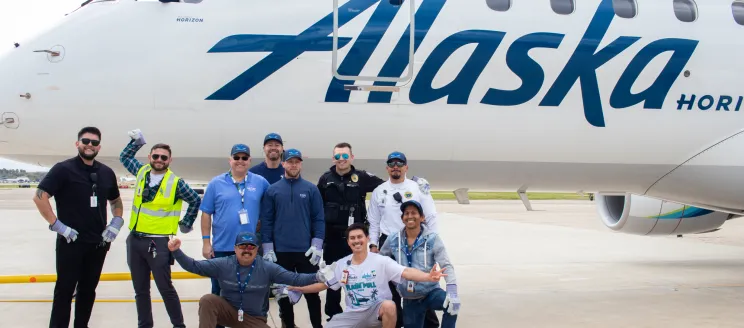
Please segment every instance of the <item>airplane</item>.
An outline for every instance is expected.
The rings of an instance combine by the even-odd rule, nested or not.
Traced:
[[[141,128],[149,143],[166,142],[174,148],[172,169],[187,179],[206,181],[228,169],[228,149],[237,142],[251,145],[254,165],[261,161],[263,136],[273,131],[282,134],[286,148],[298,148],[305,154],[303,177],[312,181],[331,166],[332,145],[345,140],[353,145],[356,167],[384,174],[384,158],[392,151],[406,152],[411,172],[426,178],[436,190],[516,191],[526,200],[525,192],[595,192],[600,220],[614,231],[643,235],[679,235],[712,231],[744,213],[744,140],[742,119],[744,102],[740,33],[744,33],[744,2],[739,0],[547,0],[286,0],[282,1],[208,0],[161,1],[89,0],[50,28],[0,57],[0,103],[4,128],[0,128],[0,157],[46,166],[74,155],[72,146],[80,127],[91,125],[102,129],[102,147],[98,159],[123,174],[118,155],[129,140],[127,131]]]

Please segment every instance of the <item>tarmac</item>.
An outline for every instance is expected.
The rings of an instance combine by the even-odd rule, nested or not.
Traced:
[[[452,201],[437,201],[440,230],[456,270],[462,306],[457,327],[744,327],[744,312],[740,309],[744,301],[744,220],[731,220],[718,231],[701,235],[654,237],[627,235],[605,229],[597,216],[594,201],[532,201],[534,211],[528,212],[520,201],[475,201],[463,206]],[[54,236],[32,203],[33,189],[0,189],[0,226],[10,228],[0,231],[0,275],[54,274]],[[0,327],[47,327],[54,283],[0,284]],[[136,327],[138,323],[131,281],[100,282],[89,327]],[[209,279],[173,280],[182,302],[187,327],[198,327],[198,298],[211,291]],[[105,264],[103,272],[128,272],[125,255],[126,228],[113,244]],[[198,225],[193,232],[181,236],[185,253],[201,260],[200,232]],[[172,327],[162,302],[153,302],[155,327]],[[297,327],[310,327],[305,298],[294,307]],[[281,328],[276,304],[272,300],[268,325]],[[131,207],[131,190],[122,189],[126,209]],[[162,299],[152,282],[152,299]],[[184,271],[176,262],[173,271]]]

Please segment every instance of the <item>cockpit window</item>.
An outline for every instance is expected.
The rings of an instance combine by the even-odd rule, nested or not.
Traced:
[[[568,15],[574,12],[575,8],[575,1],[573,0],[551,0],[550,2],[552,10],[556,13],[559,14],[564,15]]]
[[[486,0],[487,6],[493,10],[497,11],[501,11],[503,12],[509,10],[511,6],[511,0]]]
[[[737,1],[739,0],[732,2],[732,12],[735,22],[740,25],[744,25],[744,1]]]
[[[612,0],[613,7],[616,15],[622,18],[627,18],[625,19],[634,18],[637,14],[637,4],[635,0]]]
[[[698,13],[696,3],[692,0],[674,0],[673,3],[675,15],[680,21],[685,22],[692,22],[697,19]]]

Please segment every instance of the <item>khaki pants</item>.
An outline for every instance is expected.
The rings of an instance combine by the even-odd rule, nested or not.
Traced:
[[[202,296],[199,302],[199,328],[213,328],[217,325],[239,328],[269,328],[266,317],[255,317],[244,314],[243,322],[238,321],[238,311],[223,298],[213,294],[207,294]]]

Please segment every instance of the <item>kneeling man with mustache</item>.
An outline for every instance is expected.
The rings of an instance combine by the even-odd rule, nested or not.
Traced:
[[[235,247],[235,255],[198,261],[188,256],[180,249],[181,241],[177,238],[170,241],[168,247],[173,254],[176,260],[186,271],[200,275],[214,278],[219,281],[222,296],[215,295],[210,293],[203,296],[199,302],[199,328],[213,328],[217,325],[233,327],[256,328],[268,328],[267,321],[267,313],[263,307],[264,301],[270,290],[270,285],[275,283],[298,286],[305,286],[334,279],[329,267],[325,267],[316,273],[302,274],[288,271],[276,264],[256,257],[258,250],[258,242],[254,233],[248,232],[240,232],[236,238]]]

